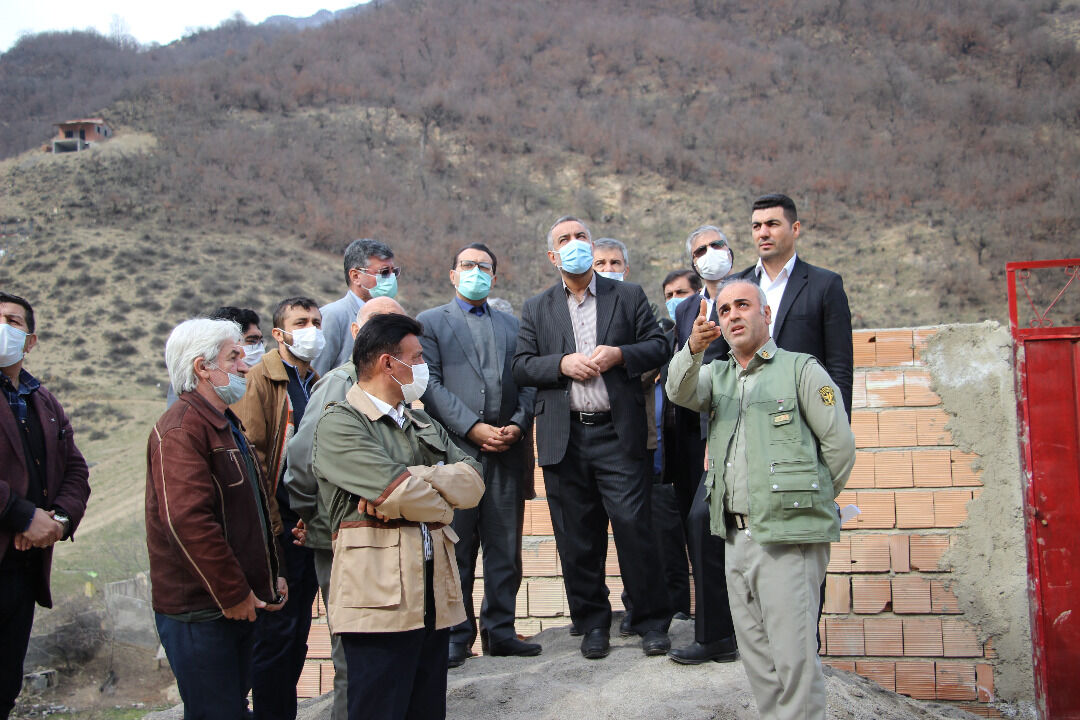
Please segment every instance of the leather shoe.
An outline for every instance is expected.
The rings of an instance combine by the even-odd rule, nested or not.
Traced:
[[[696,665],[710,661],[722,663],[735,661],[738,657],[737,645],[734,636],[709,643],[703,643],[696,641],[685,647],[671,650],[667,656],[679,663],[689,665]]]
[[[463,665],[468,658],[472,656],[471,648],[464,643],[449,641],[448,668],[454,668]]]
[[[628,612],[624,614],[624,615],[620,623],[619,631],[620,637],[631,637],[638,634],[632,627],[632,615]]]
[[[598,659],[606,657],[610,651],[610,644],[608,632],[607,628],[595,628],[585,633],[581,644],[581,654],[587,659]]]
[[[649,630],[642,636],[642,647],[645,655],[650,656],[662,655],[668,652],[671,647],[670,639],[667,632],[660,630]]]
[[[687,621],[692,619],[688,613],[682,611],[678,611],[674,613],[672,619],[674,620]]]
[[[490,640],[486,654],[492,656],[516,656],[523,657],[536,656],[542,654],[542,646],[537,643],[530,643],[524,642],[515,637],[511,637],[503,640]]]

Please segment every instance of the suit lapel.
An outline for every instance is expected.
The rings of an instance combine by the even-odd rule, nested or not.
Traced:
[[[566,298],[566,292],[561,282],[549,292],[549,310],[550,314],[561,331],[563,339],[563,351],[567,353],[576,352],[576,344],[571,317],[569,311]]]
[[[492,324],[496,348],[496,363],[501,369],[503,359],[507,357],[506,353],[508,344],[509,329],[506,325],[501,313],[492,309],[489,304],[488,311]]]
[[[34,403],[36,413],[44,436],[45,460],[48,464],[52,459],[60,457],[58,442],[59,429],[56,425],[58,421],[51,408],[47,406],[41,396],[40,390],[31,394],[30,401]],[[48,484],[49,476],[46,465],[46,471],[43,480]],[[48,488],[51,494],[56,488]]]
[[[801,293],[808,283],[808,273],[806,265],[797,257],[780,302],[780,306],[776,314],[772,336],[774,340],[779,337],[785,319],[796,297]]]
[[[22,465],[24,472],[27,472],[27,463],[25,458],[23,445],[13,413],[5,398],[4,404],[0,411],[0,425],[13,451],[15,456]],[[21,489],[25,492],[25,488]]]
[[[596,336],[598,345],[607,344],[607,338],[617,298],[616,282],[597,276],[596,281],[597,302],[596,313]]]
[[[482,378],[482,369],[478,354],[473,341],[473,337],[461,310],[457,305],[455,300],[444,306],[444,311],[447,321],[465,356],[478,375]]]

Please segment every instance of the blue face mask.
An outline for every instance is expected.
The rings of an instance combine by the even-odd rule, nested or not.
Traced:
[[[486,298],[489,294],[492,282],[492,277],[478,267],[476,267],[471,270],[465,271],[458,271],[458,282],[457,289],[460,294],[467,299],[477,301]]]
[[[624,272],[602,271],[598,271],[598,274],[603,277],[620,282],[624,280]]]
[[[228,384],[224,386],[213,385],[214,390],[220,399],[228,405],[231,405],[239,401],[245,393],[246,389],[246,378],[240,375],[231,373],[227,373],[229,380]]]
[[[670,318],[674,321],[677,307],[687,296],[681,297],[673,297],[667,300],[665,304]]]
[[[574,275],[580,275],[586,273],[591,267],[593,263],[593,252],[591,243],[576,239],[568,242],[558,251],[561,267],[564,272]]]
[[[369,294],[373,297],[387,297],[392,298],[396,297],[398,286],[396,275],[391,274],[385,277],[381,275],[377,276],[376,284],[373,288],[369,289]]]

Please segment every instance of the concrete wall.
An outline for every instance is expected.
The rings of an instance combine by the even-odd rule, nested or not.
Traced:
[[[852,422],[858,449],[856,466],[839,504],[857,503],[863,514],[845,524],[841,540],[832,547],[822,627],[824,662],[869,677],[888,689],[918,698],[948,701],[985,717],[998,717],[993,700],[1029,701],[1032,694],[1030,640],[1010,343],[1007,330],[992,324],[855,332],[853,339],[856,365]],[[517,598],[518,632],[526,635],[570,623],[541,473],[537,470],[537,499],[526,503],[523,551],[525,580]],[[332,679],[327,628],[317,602],[309,646],[309,661],[299,688],[305,696],[329,691]],[[612,604],[620,610],[621,581],[613,545],[609,544],[607,572]],[[478,608],[483,589],[478,581],[474,596]]]

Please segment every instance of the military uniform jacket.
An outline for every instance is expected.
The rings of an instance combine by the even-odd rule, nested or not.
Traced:
[[[733,497],[732,488],[740,482],[740,507],[726,509],[748,515],[752,538],[760,544],[829,542],[839,540],[840,523],[833,499],[843,490],[854,464],[855,444],[838,388],[813,356],[783,351],[770,339],[757,351],[744,372],[733,357],[701,366],[703,354],[691,355],[688,345],[675,354],[670,364],[667,391],[674,402],[696,411],[709,413],[709,467],[705,482],[709,486],[712,533],[724,535],[724,496]],[[733,443],[741,423],[743,443]],[[757,375],[750,384],[744,381],[750,373]]]
[[[436,629],[446,628],[464,621],[465,614],[454,548],[457,537],[449,526],[455,509],[476,507],[484,491],[480,465],[451,442],[445,429],[422,411],[406,410],[403,427],[376,407],[358,384],[347,391],[345,403],[330,403],[316,425],[312,449],[312,468],[330,518],[334,556],[330,582],[329,622],[335,633],[408,631],[424,627],[425,563],[421,523],[426,523],[432,539]],[[384,522],[358,511],[359,499],[371,500],[388,520]]]

